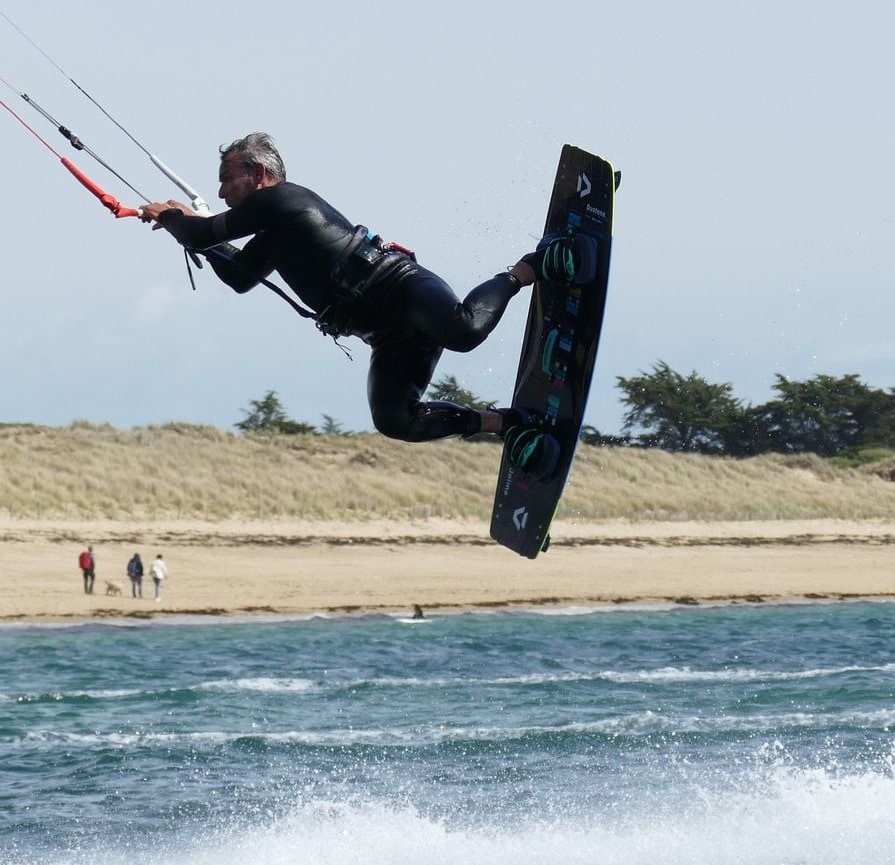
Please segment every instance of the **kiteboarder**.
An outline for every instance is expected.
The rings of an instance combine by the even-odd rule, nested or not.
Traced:
[[[550,268],[574,268],[574,238],[551,239],[511,267],[472,289],[462,302],[444,280],[419,264],[410,249],[385,241],[362,226],[356,226],[312,190],[287,181],[284,163],[270,135],[253,133],[220,149],[219,194],[230,210],[210,217],[199,216],[188,205],[172,200],[142,206],[142,219],[168,231],[187,249],[203,252],[220,279],[238,293],[247,292],[275,269],[314,316],[321,331],[332,336],[358,336],[372,347],[367,393],[376,430],[390,437],[416,442],[456,435],[505,434],[511,428],[528,426],[534,421],[523,412],[507,409],[478,410],[444,401],[422,401],[443,349],[467,353],[478,346],[496,327],[510,300],[539,273],[550,276]],[[229,241],[250,236],[243,249],[230,245]]]

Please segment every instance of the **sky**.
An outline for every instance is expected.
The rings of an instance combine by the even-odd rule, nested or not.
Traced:
[[[895,6],[887,2],[672,0],[651,2],[454,0],[449,5],[409,2],[245,5],[230,0],[139,4],[94,0],[86,8],[32,0],[0,0],[0,9],[64,70],[64,75],[0,16],[0,74],[78,136],[151,201],[185,197],[67,79],[74,79],[147,148],[203,193],[214,211],[224,209],[217,197],[218,147],[257,129],[274,135],[293,181],[316,190],[353,221],[413,248],[422,264],[444,276],[461,295],[532,249],[540,236],[561,147],[567,142],[599,154],[621,169],[608,300],[586,422],[607,434],[621,431],[624,409],[617,381],[664,361],[679,372],[729,384],[744,404],[768,401],[777,374],[796,380],[854,373],[873,388],[895,387],[895,242],[895,112],[893,106]],[[3,163],[0,275],[0,421],[64,426],[81,419],[123,428],[178,421],[232,428],[252,401],[275,389],[290,417],[320,426],[327,415],[347,430],[372,430],[366,399],[367,347],[351,338],[352,360],[263,286],[238,296],[203,268],[192,291],[181,250],[170,236],[132,219],[115,220],[59,164],[65,155],[128,206],[142,201],[84,153],[78,153],[16,93],[2,85],[0,96],[60,154],[53,153],[0,109]],[[435,376],[452,375],[479,398],[510,403],[528,304],[523,292],[485,343],[469,355],[445,353]]]

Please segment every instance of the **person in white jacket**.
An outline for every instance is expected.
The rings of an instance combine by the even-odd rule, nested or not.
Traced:
[[[167,567],[163,560],[162,554],[158,554],[156,558],[153,562],[150,568],[150,572],[155,586],[155,600],[160,602],[161,596],[161,587],[164,580],[167,576]]]

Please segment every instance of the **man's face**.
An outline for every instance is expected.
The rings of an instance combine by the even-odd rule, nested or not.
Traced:
[[[219,191],[219,198],[223,199],[229,208],[233,208],[243,201],[246,196],[257,188],[254,172],[246,169],[240,164],[238,157],[229,157],[221,162],[219,173],[220,186]]]

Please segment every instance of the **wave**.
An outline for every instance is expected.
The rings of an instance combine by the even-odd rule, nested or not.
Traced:
[[[84,841],[79,848],[48,851],[7,851],[6,865],[30,865],[50,861],[59,865],[239,865],[249,862],[333,865],[461,865],[476,861],[499,865],[675,865],[710,862],[714,865],[889,865],[895,828],[895,779],[889,774],[868,771],[839,778],[826,770],[797,770],[775,767],[718,785],[716,781],[632,796],[607,809],[598,803],[519,809],[514,813],[478,814],[437,813],[409,803],[393,804],[372,797],[344,801],[316,797],[286,805],[281,814],[250,813],[186,829],[148,843],[135,837]]]
[[[215,680],[197,685],[197,690],[233,692],[248,691],[267,693],[293,693],[309,691],[318,688],[317,683],[306,679],[286,677],[282,678],[266,676],[268,677],[259,677]]]
[[[828,713],[797,712],[776,714],[732,715],[683,715],[646,709],[631,714],[610,716],[592,720],[553,725],[547,724],[514,727],[442,727],[428,732],[428,737],[439,740],[513,742],[539,737],[567,737],[594,736],[616,738],[620,736],[639,737],[658,735],[722,734],[728,737],[760,734],[775,736],[784,731],[825,731],[856,727],[879,731],[887,731],[895,726],[895,708],[868,712],[851,711]]]
[[[777,737],[784,734],[820,732],[835,736],[837,731],[860,729],[880,734],[895,728],[895,711],[894,707],[869,711],[803,712],[703,715],[643,709],[627,713],[607,713],[589,720],[552,724],[548,722],[511,726],[441,723],[335,728],[298,729],[192,730],[160,731],[141,730],[81,733],[66,731],[32,729],[19,736],[5,735],[0,738],[9,748],[17,742],[26,747],[36,744],[86,749],[163,745],[184,748],[225,746],[233,743],[334,748],[352,748],[358,746],[417,748],[446,744],[458,746],[481,744],[521,747],[520,755],[542,751],[565,753],[587,746],[590,739],[633,740],[657,736],[707,736],[729,738]]]
[[[665,682],[704,682],[781,681],[818,678],[854,673],[893,672],[895,663],[876,667],[860,666],[800,671],[729,670],[715,671],[668,667],[655,670],[627,671],[593,671],[527,674],[508,676],[455,676],[407,677],[401,676],[329,681],[290,677],[269,676],[211,680],[173,688],[151,689],[103,689],[25,694],[0,693],[0,702],[67,702],[111,700],[204,692],[233,693],[244,691],[275,694],[282,693],[357,691],[367,689],[442,689],[451,687],[532,686],[606,681],[616,683]]]
[[[230,692],[251,691],[265,693],[297,693],[309,691],[317,688],[318,684],[310,680],[299,678],[281,678],[268,676],[213,680],[191,686],[157,689],[93,689],[62,692],[51,692],[40,694],[8,694],[0,693],[0,702],[33,703],[85,703],[103,701],[112,701],[137,698],[153,698],[164,695],[170,697],[182,696],[199,692]]]
[[[318,694],[331,697],[344,693],[351,696],[380,689],[410,690],[414,692],[433,690],[482,688],[543,688],[608,683],[619,685],[769,684],[805,681],[815,681],[826,687],[834,687],[836,678],[866,675],[891,675],[895,670],[895,662],[878,665],[851,665],[801,670],[780,670],[747,668],[703,669],[669,666],[652,669],[620,670],[574,670],[500,675],[475,676],[456,674],[448,676],[391,676],[338,680],[292,676],[250,676],[214,679],[174,687],[152,688],[104,688],[38,693],[0,693],[0,703],[89,705],[163,698],[174,703],[191,701],[201,694],[256,693],[273,697]],[[710,719],[711,723],[725,725],[729,719],[721,717]],[[890,712],[879,713],[887,725],[891,724]],[[670,724],[680,723],[680,718],[673,715],[665,720]],[[824,723],[829,715],[810,715]],[[794,726],[804,726],[803,722],[796,720]],[[630,724],[626,718],[617,723]],[[749,723],[749,719],[740,719],[740,723]],[[781,716],[773,715],[778,724]]]
[[[683,806],[669,799],[632,801],[619,813],[526,813],[512,825],[460,825],[424,815],[410,808],[392,810],[375,803],[351,805],[316,802],[265,828],[246,828],[213,851],[198,849],[180,865],[234,865],[241,861],[291,862],[297,860],[334,865],[358,862],[360,852],[365,865],[449,865],[488,861],[492,865],[640,865],[690,865],[694,862],[710,862],[714,865],[778,865],[782,863],[804,863],[881,865],[890,862],[895,809],[895,782],[873,774],[840,780],[818,772],[782,774],[749,790],[695,799]]]
[[[651,670],[618,672],[606,671],[599,673],[597,677],[620,683],[653,682],[754,682],[766,681],[772,682],[805,680],[864,673],[890,673],[895,671],[895,662],[881,665],[869,666],[852,665],[841,667],[800,670],[772,670],[741,668],[714,670],[697,670],[687,667],[667,667]]]
[[[466,675],[419,677],[391,676],[335,682],[319,683],[320,687],[349,690],[365,688],[422,688],[441,689],[454,686],[466,688],[472,686],[532,686],[606,681],[618,684],[655,683],[742,682],[776,682],[826,678],[854,674],[895,672],[895,662],[881,665],[859,665],[803,670],[778,670],[743,668],[728,668],[717,670],[701,670],[688,667],[667,667],[629,671],[599,670],[568,671],[500,676],[472,676]]]

